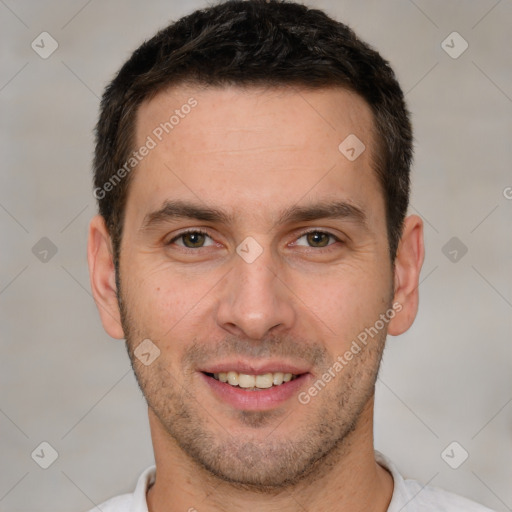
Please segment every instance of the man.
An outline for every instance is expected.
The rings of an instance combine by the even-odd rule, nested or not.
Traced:
[[[134,493],[116,497],[98,507],[104,512],[317,510],[346,511],[481,511],[488,509],[460,497],[402,478],[391,462],[373,448],[373,412],[375,383],[387,333],[398,336],[411,326],[418,307],[418,279],[424,256],[422,222],[416,215],[406,217],[413,135],[401,90],[389,65],[348,28],[319,11],[289,2],[232,0],[196,12],[167,27],[135,51],[106,90],[97,127],[94,188],[101,213],[90,222],[88,257],[93,291],[105,330],[114,338],[125,338],[132,365],[147,403],[156,464],[141,475]]]

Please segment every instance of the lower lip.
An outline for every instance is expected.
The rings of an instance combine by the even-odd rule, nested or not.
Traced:
[[[299,389],[305,385],[309,380],[310,374],[303,374],[291,381],[269,388],[256,391],[247,390],[239,387],[235,387],[217,380],[201,372],[200,374],[206,383],[214,393],[218,397],[223,401],[240,410],[255,411],[269,410],[281,405],[292,397],[297,396]]]

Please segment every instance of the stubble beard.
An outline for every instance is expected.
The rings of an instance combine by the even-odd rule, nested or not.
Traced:
[[[307,405],[293,405],[306,419],[293,431],[287,429],[287,415],[295,415],[278,410],[262,411],[235,411],[234,416],[244,433],[237,435],[223,427],[223,418],[210,416],[189,390],[191,379],[183,385],[180,381],[185,372],[173,376],[159,358],[148,367],[140,363],[134,354],[135,347],[146,337],[129,312],[119,287],[118,298],[127,349],[138,384],[150,408],[173,443],[177,445],[191,461],[213,478],[242,489],[249,489],[255,492],[270,493],[283,488],[296,486],[306,479],[312,481],[322,477],[350,448],[352,434],[356,431],[363,411],[373,397],[375,385],[386,337],[385,329],[355,356],[345,368]],[[320,376],[335,362],[323,349],[317,346],[321,353],[322,366],[315,375]],[[267,426],[270,433],[263,437],[259,431]]]

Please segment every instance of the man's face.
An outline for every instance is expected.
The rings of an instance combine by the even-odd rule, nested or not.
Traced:
[[[120,274],[123,327],[136,375],[148,402],[154,425],[198,464],[224,480],[255,485],[279,485],[302,478],[322,457],[339,447],[364,413],[371,414],[374,384],[386,333],[385,326],[340,370],[333,370],[337,356],[343,356],[363,330],[372,326],[392,306],[393,276],[388,251],[384,198],[373,168],[370,152],[375,148],[371,110],[359,96],[343,90],[295,91],[230,88],[190,89],[179,87],[161,93],[141,106],[137,118],[136,149],[145,144],[149,135],[156,144],[134,170],[127,200],[120,260]],[[263,389],[247,389],[219,381],[211,374],[228,373],[233,384],[254,385],[257,381],[238,373],[252,375],[273,374],[257,380],[263,387],[282,380],[280,373],[299,375],[288,382]],[[150,365],[144,365],[133,353],[144,339],[149,339],[161,353]],[[305,404],[299,399],[329,368],[336,375]],[[353,161],[352,143],[341,152],[338,145],[353,133],[367,148]],[[212,215],[172,215],[175,206],[222,212],[225,217]],[[183,114],[167,135],[156,129],[177,110]],[[181,109],[192,97],[198,102],[192,109]],[[328,206],[325,213],[304,211]]]

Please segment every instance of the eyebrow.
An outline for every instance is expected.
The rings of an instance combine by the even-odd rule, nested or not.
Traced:
[[[180,219],[192,219],[205,222],[219,223],[229,225],[234,223],[236,215],[217,208],[205,206],[181,200],[166,200],[158,210],[148,213],[144,218],[140,231],[147,231],[165,223]],[[365,212],[357,206],[345,201],[329,201],[301,206],[294,205],[282,211],[275,224],[295,223],[323,219],[338,219],[352,221],[364,228],[367,228],[367,218]]]

